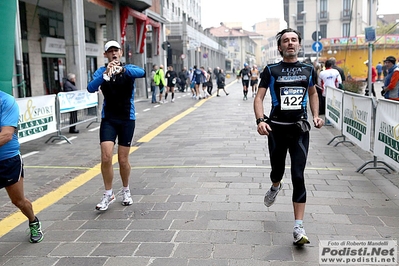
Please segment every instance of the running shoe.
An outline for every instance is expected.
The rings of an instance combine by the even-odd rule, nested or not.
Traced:
[[[294,244],[297,245],[301,245],[308,244],[311,242],[308,240],[308,236],[307,238],[306,233],[303,227],[303,225],[296,225],[293,230]]]
[[[269,189],[265,195],[264,200],[264,202],[265,206],[269,207],[274,204],[276,197],[280,191],[283,187],[283,182],[281,181],[279,186],[277,190],[273,190],[272,188],[273,186]]]
[[[44,235],[41,229],[41,222],[37,219],[39,218],[35,217],[35,221],[29,223],[30,237],[30,243],[37,243],[42,241],[44,237]]]
[[[115,200],[115,196],[113,193],[111,196],[104,193],[103,197],[102,198],[101,202],[96,205],[96,210],[103,211],[107,210],[110,204],[114,202]]]
[[[173,103],[174,103],[174,98],[170,101]]]
[[[128,190],[124,191],[123,188],[121,192],[122,196],[122,204],[123,206],[127,206],[132,205],[133,201],[131,197],[131,195],[130,190]]]

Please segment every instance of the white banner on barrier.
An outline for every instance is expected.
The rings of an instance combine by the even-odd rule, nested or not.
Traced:
[[[395,165],[398,170],[399,168],[399,102],[396,102],[380,99],[378,103],[376,118],[376,124],[374,146],[374,155],[380,158],[387,163]]]
[[[98,93],[89,93],[88,91],[84,90],[77,90],[79,91],[63,92],[58,93],[59,100],[60,106],[60,113],[65,113],[78,110],[85,109],[99,105],[98,104]]]
[[[343,135],[360,147],[364,150],[369,151],[370,149],[371,134],[372,124],[372,98],[353,93],[346,92],[344,93],[343,110]]]
[[[327,87],[326,92],[326,104],[325,117],[330,121],[333,126],[339,130],[341,130],[342,120],[342,110],[343,102],[342,104],[343,96],[343,92],[342,90],[330,87]]]
[[[19,142],[22,143],[36,139],[55,132],[57,131],[56,111],[55,104],[55,95],[47,95],[43,96],[24,98],[17,98],[16,101],[19,107],[20,115],[18,125],[18,134]]]

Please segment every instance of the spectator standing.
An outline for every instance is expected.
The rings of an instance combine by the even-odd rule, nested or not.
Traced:
[[[152,98],[151,103],[157,103],[156,98],[156,91],[157,83],[156,85],[155,79],[156,73],[158,69],[158,66],[155,64],[154,63],[151,73],[151,86]]]
[[[325,65],[325,70],[323,70],[319,73],[318,78],[318,84],[320,85],[322,93],[321,94],[321,98],[318,99],[322,101],[319,104],[319,114],[324,114],[325,112],[325,100],[327,87],[340,88],[342,82],[340,74],[336,69],[332,68],[332,61],[330,60],[326,60]]]
[[[164,76],[165,76],[163,69],[163,65],[161,64],[156,72],[154,79],[155,84],[159,87],[159,99],[158,103],[162,103],[162,97],[166,83]]]
[[[376,64],[377,77],[377,81],[381,81],[381,75],[383,70],[383,66],[382,66],[381,62],[378,62],[377,66]]]
[[[171,92],[172,96],[171,97],[171,101],[173,104],[174,100],[174,88],[177,82],[177,74],[174,70],[173,66],[169,65],[171,66],[168,66],[168,70],[165,75],[165,77],[167,81],[167,87],[165,93],[165,99],[164,103],[166,103],[167,102],[168,92]]]
[[[187,79],[189,75],[188,74],[187,68],[185,67],[184,66],[180,73],[179,74],[178,78],[180,79],[180,84],[179,82],[180,90],[181,92],[185,92],[186,91],[186,87]]]
[[[342,68],[338,67],[336,64],[336,58],[334,57],[332,57],[328,60],[331,60],[332,64],[332,68],[337,69],[340,74],[342,82],[342,85],[345,80],[346,80],[345,75],[345,74]],[[341,88],[340,86],[341,90],[343,88],[341,84]]]
[[[195,96],[197,100],[202,99],[202,98],[200,95],[200,85],[204,82],[205,78],[204,73],[206,71],[202,71],[202,69],[198,69],[197,66],[194,66],[192,82],[194,82],[195,90]]]
[[[76,75],[72,73],[68,73],[67,75],[67,79],[65,81],[63,85],[64,92],[69,92],[76,91],[78,90],[75,85],[76,79]],[[77,123],[77,111],[71,111],[70,114],[69,124],[71,125]],[[74,125],[69,128],[69,133],[79,134],[79,130],[76,129],[76,125]]]
[[[216,75],[217,77],[216,73],[212,73],[212,69],[210,68],[208,68],[207,77],[206,85],[207,87],[207,96],[210,95],[208,96],[212,95],[213,85],[212,74],[214,74],[216,78]]]
[[[384,81],[386,77],[388,75],[388,71],[387,67],[385,63],[385,59],[384,62],[382,69],[383,79]]]
[[[225,93],[227,97],[230,94],[226,92],[225,87],[225,75],[223,69],[219,69],[219,71],[217,81],[217,97],[220,97],[219,90],[221,90],[222,89]]]
[[[387,71],[387,75],[384,80],[384,86],[383,90],[384,94],[384,98],[399,101],[399,68],[396,64],[396,58],[392,56],[388,56],[385,60],[384,63],[386,67]]]
[[[237,82],[238,84],[241,77],[240,74],[240,69],[236,69],[236,72],[235,73]]]
[[[44,237],[41,227],[41,223],[35,215],[31,202],[25,197],[23,184],[24,176],[23,162],[20,152],[20,145],[18,139],[17,131],[19,118],[19,108],[14,97],[0,90],[0,188],[5,188],[6,191],[12,203],[28,218],[30,231],[29,240],[32,243],[37,243],[42,241]]]
[[[195,99],[196,97],[195,85],[195,81],[193,79],[193,68],[190,67],[188,74],[188,78],[187,80],[188,86],[189,86],[192,93],[192,98]]]
[[[131,167],[129,161],[129,156],[130,148],[135,128],[135,122],[136,118],[134,101],[135,91],[135,79],[145,77],[145,69],[131,64],[125,65],[120,62],[123,52],[119,43],[115,41],[110,41],[105,44],[104,50],[104,54],[108,59],[108,64],[99,68],[93,75],[93,79],[88,85],[87,90],[92,93],[98,91],[100,87],[104,97],[102,116],[100,127],[101,169],[105,191],[100,203],[96,205],[95,209],[102,211],[107,210],[110,204],[115,201],[115,196],[112,189],[114,174],[113,164],[112,159],[116,138],[118,138],[118,155],[119,171],[122,181],[122,205],[127,206],[133,203],[129,187],[129,183]]]
[[[219,73],[220,68],[219,67],[215,67],[213,70],[213,73],[215,81],[217,81],[217,77]],[[211,70],[210,67],[209,70]]]
[[[313,123],[316,128],[321,128],[324,122],[319,116],[319,109],[318,98],[313,79],[315,70],[312,65],[305,64],[298,61],[298,55],[301,43],[300,33],[292,29],[284,29],[276,35],[278,51],[283,58],[282,62],[267,65],[262,73],[259,89],[254,101],[254,109],[258,134],[268,136],[268,143],[271,167],[272,167],[270,175],[272,185],[265,195],[264,203],[268,208],[274,203],[277,195],[283,188],[282,178],[284,174],[287,151],[290,151],[291,165],[291,177],[293,190],[292,197],[295,221],[293,230],[294,244],[301,245],[309,243],[303,224],[306,200],[306,190],[304,176],[309,144],[309,135],[310,125],[307,121],[307,103],[309,97],[310,108],[313,115]],[[272,107],[269,117],[264,116],[263,100],[269,87],[271,91]]]
[[[377,74],[376,68],[373,66],[371,66],[372,77],[371,78],[371,87],[373,96],[376,97],[376,95],[374,87],[374,83],[376,82]],[[369,96],[369,89],[367,85],[365,92],[365,96]],[[367,59],[364,63],[367,67],[367,71],[368,69],[369,63]],[[367,82],[368,80],[369,76],[366,80]]]

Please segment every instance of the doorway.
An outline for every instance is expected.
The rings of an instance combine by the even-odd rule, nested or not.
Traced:
[[[44,94],[47,95],[52,94],[56,94],[62,91],[64,77],[66,78],[65,58],[48,58],[42,58],[43,72],[43,78]]]

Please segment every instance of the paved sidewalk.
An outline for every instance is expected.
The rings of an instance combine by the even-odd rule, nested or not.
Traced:
[[[319,240],[376,240],[399,239],[399,188],[389,180],[398,174],[387,175],[380,171],[369,170],[362,174],[354,172],[358,167],[372,158],[371,154],[355,147],[340,145],[336,147],[326,145],[339,132],[328,126],[319,130],[312,128],[308,162],[305,173],[308,196],[304,225],[312,244],[299,248],[292,245],[293,210],[291,201],[292,189],[288,167],[286,173],[285,186],[272,207],[266,208],[263,204],[263,197],[270,185],[270,166],[266,137],[257,135],[251,93],[247,101],[242,101],[242,85],[233,81],[228,89],[230,96],[213,97],[205,101],[190,100],[190,93],[176,93],[176,102],[158,106],[151,105],[149,100],[137,102],[137,129],[134,139],[137,149],[129,156],[132,165],[131,186],[134,204],[125,208],[116,200],[105,213],[93,210],[103,194],[102,177],[98,174],[38,214],[42,222],[45,238],[40,244],[30,244],[26,235],[27,221],[0,238],[0,265],[159,265],[188,266],[211,265],[318,265]],[[76,177],[80,176],[99,163],[98,130],[88,131],[99,125],[92,125],[88,130],[79,125],[81,132],[70,144],[44,144],[46,138],[22,146],[23,155],[35,151],[40,152],[24,158],[27,175],[25,185],[28,197],[34,201]],[[139,139],[186,110],[187,112],[148,142],[138,143]],[[14,211],[3,189],[0,198],[2,220]],[[117,168],[115,169],[114,192],[122,186]],[[264,104],[268,111],[270,105],[268,101]]]

